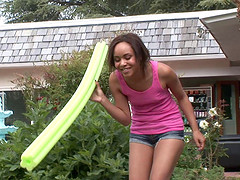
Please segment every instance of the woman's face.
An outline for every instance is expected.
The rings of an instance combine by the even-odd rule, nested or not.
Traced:
[[[115,68],[121,72],[124,77],[131,76],[136,72],[136,68],[139,68],[139,66],[136,60],[136,57],[134,52],[130,44],[129,44],[125,42],[120,42],[115,46],[114,53],[114,62]]]

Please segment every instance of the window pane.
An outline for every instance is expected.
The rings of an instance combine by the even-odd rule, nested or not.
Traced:
[[[6,95],[6,100],[5,109],[7,110],[11,110],[13,111],[13,115],[5,119],[5,124],[8,125],[12,125],[14,121],[19,120],[26,122],[26,118],[25,117],[22,113],[25,113],[26,111],[25,102],[21,91],[5,91]]]
[[[232,110],[231,112],[232,106],[232,101],[231,103],[232,97],[232,85],[230,84],[223,84],[225,85],[221,85],[221,96],[223,101],[224,99],[224,102],[222,102],[222,105],[225,104],[224,108],[225,112],[225,117],[228,119],[232,119]]]

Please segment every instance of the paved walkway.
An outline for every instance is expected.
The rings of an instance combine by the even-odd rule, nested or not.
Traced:
[[[232,180],[233,179],[234,180],[239,179],[240,180],[240,172],[226,172],[224,173],[226,180]]]

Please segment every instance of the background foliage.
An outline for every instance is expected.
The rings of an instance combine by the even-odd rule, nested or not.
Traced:
[[[19,75],[19,79],[14,80],[18,87],[22,87],[27,106],[27,113],[24,114],[32,124],[17,121],[13,124],[18,127],[17,131],[8,137],[8,142],[2,141],[0,147],[0,176],[4,179],[87,179],[117,179],[126,179],[128,175],[128,142],[129,128],[125,127],[114,121],[106,111],[100,105],[89,101],[76,120],[65,134],[54,147],[47,156],[32,172],[28,172],[24,169],[20,167],[20,156],[36,137],[40,134],[67,102],[75,91],[80,82],[83,77],[92,53],[92,48],[89,51],[75,52],[68,56],[64,55],[61,61],[53,64],[47,64],[43,71],[45,73],[44,80],[37,79],[30,75]],[[99,81],[104,91],[108,94],[108,66],[105,64]]]
[[[236,7],[235,3],[231,0],[167,0],[169,1],[161,0],[151,0],[147,1],[143,0],[84,0],[86,1],[78,0],[2,0],[3,4],[2,13],[6,19],[8,23],[29,22],[45,21],[56,20],[68,20],[73,19],[94,18],[98,17],[121,16],[125,16],[147,14],[165,13],[182,12],[205,10],[227,9]]]
[[[32,110],[25,115],[35,122],[33,125],[26,124],[20,121],[15,122],[15,126],[19,127],[19,129],[9,137],[7,143],[3,141],[0,147],[0,176],[4,179],[65,179],[111,179],[115,176],[115,179],[127,179],[128,170],[128,128],[121,126],[109,117],[102,107],[95,103],[89,102],[83,111],[70,128],[38,166],[31,172],[29,172],[20,167],[20,157],[23,152],[30,144],[42,131],[48,124],[52,118],[49,115],[53,106],[46,103],[46,97],[36,103],[30,101],[26,102],[32,105]]]
[[[224,147],[219,144],[219,140],[223,130],[222,124],[224,119],[224,109],[215,107],[209,110],[208,117],[200,122],[199,126],[206,139],[205,147],[203,151],[198,151],[196,145],[193,143],[191,131],[189,131],[187,125],[185,131],[185,145],[184,150],[179,160],[178,165],[173,174],[173,179],[179,180],[188,179],[193,180],[197,179],[216,180],[216,179],[220,180],[224,180],[224,168],[220,166],[218,162],[220,157],[226,156]]]

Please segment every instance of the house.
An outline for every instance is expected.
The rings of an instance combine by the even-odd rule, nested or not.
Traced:
[[[20,92],[11,81],[16,78],[16,73],[20,74],[31,73],[35,76],[41,78],[42,74],[39,67],[43,66],[45,61],[60,60],[62,52],[70,53],[74,50],[79,51],[84,50],[102,40],[108,41],[115,37],[119,32],[133,32],[139,35],[150,52],[152,59],[163,62],[171,66],[180,77],[182,83],[191,100],[194,102],[194,98],[190,97],[201,94],[206,97],[203,101],[207,101],[206,106],[202,104],[196,107],[195,111],[197,116],[203,118],[206,116],[207,109],[217,104],[220,100],[224,99],[229,105],[227,108],[228,118],[224,123],[224,134],[240,134],[239,96],[240,92],[240,58],[239,54],[240,44],[239,32],[240,24],[236,17],[237,9],[231,9],[229,10],[223,10],[179,13],[146,15],[106,18],[76,20],[27,23],[9,24],[1,25],[0,30],[0,91],[7,93],[7,108],[14,111],[13,119],[22,119],[21,114],[24,110],[22,96]]]

